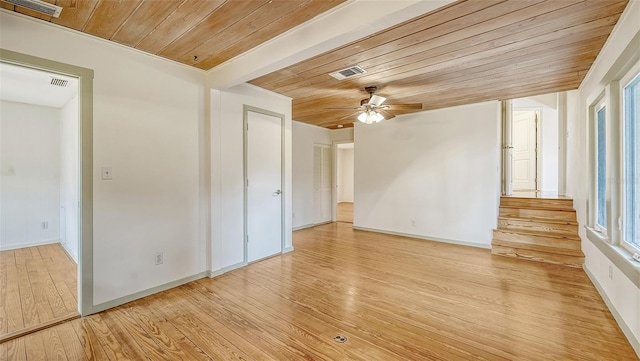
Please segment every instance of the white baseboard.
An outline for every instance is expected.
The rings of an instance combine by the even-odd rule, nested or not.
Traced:
[[[69,249],[67,244],[61,242],[61,244],[63,248],[66,252],[75,262],[77,265],[78,261],[77,252],[74,252],[70,249]]]
[[[615,319],[618,324],[634,350],[640,359],[640,340],[636,339],[635,336],[623,318],[616,309],[604,290],[597,280],[595,276],[591,272],[585,265],[583,269],[593,284]]]
[[[390,231],[357,226],[353,225],[352,229],[380,233],[399,236],[414,238],[423,240],[440,242],[445,243],[467,246],[486,249],[491,249],[491,244],[482,244],[470,242],[448,239],[406,233]]]
[[[213,271],[209,271],[208,273],[208,277],[213,278],[242,267],[246,266],[249,263],[245,262],[241,262]]]
[[[304,229],[313,227],[316,225],[312,224],[308,224],[304,225],[295,227],[294,226],[292,230],[295,231]]]
[[[126,303],[158,293],[205,277],[209,274],[205,271],[197,274],[173,281],[154,287],[109,301],[96,305],[92,306],[90,314],[96,313],[115,307],[122,305]]]
[[[283,254],[291,252],[294,250],[294,247],[292,246],[288,247],[285,247],[283,251],[282,252]]]
[[[46,240],[40,241],[32,242],[16,244],[2,245],[0,245],[0,251],[4,251],[17,249],[31,247],[39,246],[57,243],[61,243],[59,238],[57,239]]]

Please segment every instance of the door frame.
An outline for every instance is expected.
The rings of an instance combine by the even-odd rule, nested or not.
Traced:
[[[535,120],[536,140],[536,181],[535,192],[541,192],[542,176],[542,168],[541,127],[543,107],[518,107],[512,106],[511,111],[511,116],[506,119],[510,122],[509,129],[513,132],[513,113],[517,111],[535,111],[537,115],[537,119]],[[512,174],[508,176],[511,183],[508,187],[513,192],[513,179]],[[508,168],[513,172],[513,166],[511,163]],[[512,141],[512,135],[510,135],[510,140]],[[511,156],[511,162],[514,160]],[[510,146],[513,146],[512,142]]]
[[[285,115],[280,113],[244,104],[243,107],[243,199],[243,263],[248,265],[248,206],[249,202],[248,195],[248,121],[248,113],[252,112],[269,116],[275,117],[280,119],[281,139],[281,183],[280,181],[281,189],[281,245],[280,254],[285,253],[285,162]],[[259,259],[251,262],[257,262],[262,259]]]
[[[78,311],[83,317],[96,312],[93,302],[93,189],[93,85],[94,71],[89,69],[20,53],[0,48],[0,61],[19,66],[78,78],[79,127],[78,132],[79,149],[78,160],[78,173],[80,177],[78,185],[79,191],[78,197],[79,201],[78,222],[78,272],[77,277]]]

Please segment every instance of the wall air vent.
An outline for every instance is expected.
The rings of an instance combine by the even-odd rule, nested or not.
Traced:
[[[51,80],[50,84],[55,86],[66,87],[68,84],[68,80],[61,79],[57,78],[51,77]]]
[[[29,9],[38,12],[57,18],[59,17],[63,7],[58,6],[39,0],[2,0],[2,1]]]
[[[367,72],[364,69],[359,66],[356,65],[351,67],[340,70],[329,74],[329,75],[338,80],[342,80],[348,78],[362,74]]]

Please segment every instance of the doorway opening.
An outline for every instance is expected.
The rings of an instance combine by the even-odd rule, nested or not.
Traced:
[[[336,222],[352,223],[354,220],[353,216],[354,198],[354,143],[342,143],[337,145],[336,166],[336,190],[337,194],[336,215]]]
[[[0,267],[3,275],[0,308],[4,315],[0,323],[0,342],[79,316],[78,262],[81,256],[80,247],[80,124],[79,79],[71,76],[0,61],[0,74],[3,84],[0,94]]]
[[[503,152],[502,194],[507,196],[532,197],[536,198],[555,197],[564,189],[564,180],[560,168],[565,166],[560,163],[566,148],[566,137],[560,135],[560,129],[564,127],[566,120],[566,97],[564,93],[552,93],[548,94],[503,101],[502,108],[502,130]]]

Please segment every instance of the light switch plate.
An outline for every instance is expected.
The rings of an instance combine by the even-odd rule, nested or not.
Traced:
[[[101,168],[102,180],[113,180],[112,167],[106,167],[106,166]]]

